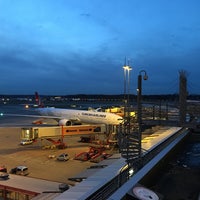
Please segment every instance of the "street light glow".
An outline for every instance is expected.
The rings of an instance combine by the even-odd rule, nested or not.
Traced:
[[[132,67],[128,66],[128,65],[124,66],[123,65],[123,69],[126,71],[128,71],[132,70]]]
[[[133,68],[129,66],[129,63],[127,66],[126,62],[126,58],[125,60],[125,65],[123,66],[124,72],[124,94],[126,97],[126,93],[129,93],[129,84],[130,80],[128,79],[130,79],[129,75],[130,77],[130,72],[132,69]],[[124,100],[126,100],[125,98]]]

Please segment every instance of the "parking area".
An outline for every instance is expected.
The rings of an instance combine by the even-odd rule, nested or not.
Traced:
[[[29,172],[28,177],[32,177],[42,179],[64,183],[73,184],[75,183],[67,179],[95,164],[88,161],[83,162],[78,160],[74,160],[74,157],[79,153],[88,150],[88,144],[79,143],[80,137],[76,136],[77,137],[66,137],[65,139],[68,145],[67,149],[42,149],[41,146],[40,141],[29,145],[24,146],[20,145],[20,127],[14,128],[0,128],[0,166],[5,165],[9,171],[16,166],[26,166],[29,168]],[[61,162],[57,160],[57,156],[63,153],[67,153],[70,159],[65,162]]]

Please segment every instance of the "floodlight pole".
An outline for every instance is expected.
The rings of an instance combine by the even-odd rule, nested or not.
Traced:
[[[139,157],[141,157],[141,148],[142,132],[142,73],[144,73],[143,78],[143,80],[147,80],[148,78],[147,74],[145,70],[141,70],[139,73],[138,77],[138,81],[137,96],[137,111],[138,109],[137,118],[138,126],[139,142]]]

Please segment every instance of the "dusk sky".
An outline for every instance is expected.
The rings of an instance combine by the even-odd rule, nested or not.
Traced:
[[[124,78],[123,67],[126,56],[132,69],[130,73],[130,93],[136,94],[137,82],[137,76],[141,70],[145,70],[150,78],[143,82],[143,94],[171,94],[178,93],[179,71],[184,69],[188,74],[188,90],[190,94],[200,94],[200,0],[194,0],[73,0],[0,0],[0,68],[1,72],[0,85],[0,94],[32,94],[36,91],[43,95],[91,94],[123,94],[124,88]]]

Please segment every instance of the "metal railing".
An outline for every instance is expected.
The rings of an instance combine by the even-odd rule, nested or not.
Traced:
[[[127,177],[127,174],[129,174],[130,167],[134,169],[134,173],[133,176],[144,166],[153,158],[164,149],[173,141],[178,137],[184,132],[187,131],[189,132],[189,130],[182,128],[182,129],[178,131],[153,149],[154,150],[148,151],[146,151],[141,158],[135,159],[135,164],[132,166],[127,167],[126,169],[117,174],[115,178],[114,178],[102,187],[100,188],[94,193],[87,198],[85,199],[88,200],[102,200],[106,199],[110,196],[119,188],[125,183],[128,181],[129,177]]]

